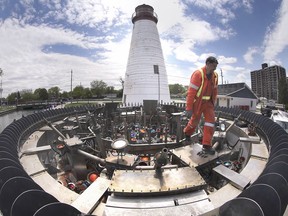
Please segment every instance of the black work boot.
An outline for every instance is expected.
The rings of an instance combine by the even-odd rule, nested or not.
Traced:
[[[210,146],[206,145],[203,145],[202,150],[204,154],[214,155],[215,153],[215,149]]]

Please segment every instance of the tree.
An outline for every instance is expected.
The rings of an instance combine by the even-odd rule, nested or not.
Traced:
[[[34,91],[34,96],[36,100],[48,100],[48,95],[49,97],[47,89],[43,88],[39,88]]]
[[[60,95],[60,88],[56,86],[54,87],[52,87],[49,89],[48,90],[49,99],[58,99]]]
[[[92,98],[92,93],[90,89],[91,88],[84,88],[84,98]]]
[[[283,78],[279,80],[278,85],[278,103],[284,104],[288,104],[288,88],[286,80],[286,78]]]
[[[75,87],[74,88],[72,92],[72,94],[73,98],[78,99],[83,98],[84,94],[84,90],[83,86],[79,85]]]
[[[123,89],[119,89],[121,90],[116,91],[117,95],[118,98],[122,98],[123,96]]]
[[[183,85],[179,84],[170,84],[169,86],[170,94],[172,94],[177,95],[186,93],[186,89]]]
[[[115,93],[114,87],[112,86],[108,86],[107,88],[106,86],[105,93],[108,94]]]
[[[95,80],[90,83],[91,87],[91,91],[94,96],[95,94],[98,98],[102,96],[104,95],[102,94],[104,94],[107,87],[107,84],[101,80],[99,81],[100,80]]]
[[[70,96],[69,92],[65,91],[60,95],[62,99],[63,98],[69,98],[69,94]]]
[[[20,92],[21,98],[23,101],[30,101],[35,100],[35,97],[33,93],[32,89],[24,89]]]
[[[14,104],[17,99],[17,97],[18,93],[16,92],[12,92],[14,93],[9,94],[7,97],[8,104]]]

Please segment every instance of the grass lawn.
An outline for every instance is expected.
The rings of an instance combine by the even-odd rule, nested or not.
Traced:
[[[0,112],[11,110],[13,110],[17,108],[14,106],[0,106]]]
[[[105,100],[89,101],[73,101],[73,103],[69,102],[65,103],[65,107],[72,107],[79,106],[88,105],[92,105],[103,104],[113,102],[121,103],[121,99],[116,99],[112,100]]]
[[[97,102],[75,102],[71,103],[67,102],[69,103],[65,103],[65,107],[72,107],[79,106],[90,105],[94,105],[99,103]]]

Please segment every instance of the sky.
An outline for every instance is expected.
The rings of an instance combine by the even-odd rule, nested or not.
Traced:
[[[261,69],[261,63],[268,63],[269,66],[279,65],[288,70],[288,0],[141,0],[47,0],[0,0],[0,67],[3,72],[0,78],[3,91],[1,96],[6,97],[11,93],[24,90],[34,90],[38,88],[49,88],[58,86],[62,92],[80,85],[90,88],[90,83],[95,80],[101,80],[117,89],[121,88],[120,78],[124,78],[128,59],[133,27],[131,17],[138,5],[146,4],[152,6],[158,17],[157,25],[164,57],[169,85],[177,83],[187,86],[192,72],[205,64],[205,59],[211,55],[217,57],[218,63],[219,84],[244,82],[251,87],[250,71]]]

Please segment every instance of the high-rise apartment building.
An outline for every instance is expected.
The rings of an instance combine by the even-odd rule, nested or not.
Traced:
[[[279,80],[284,79],[282,78],[286,79],[286,72],[285,68],[276,65],[268,67],[268,63],[263,63],[262,65],[262,69],[253,71],[251,71],[251,86],[252,90],[257,96],[258,97],[264,97],[268,99],[269,100],[273,100],[278,101],[278,86]]]

